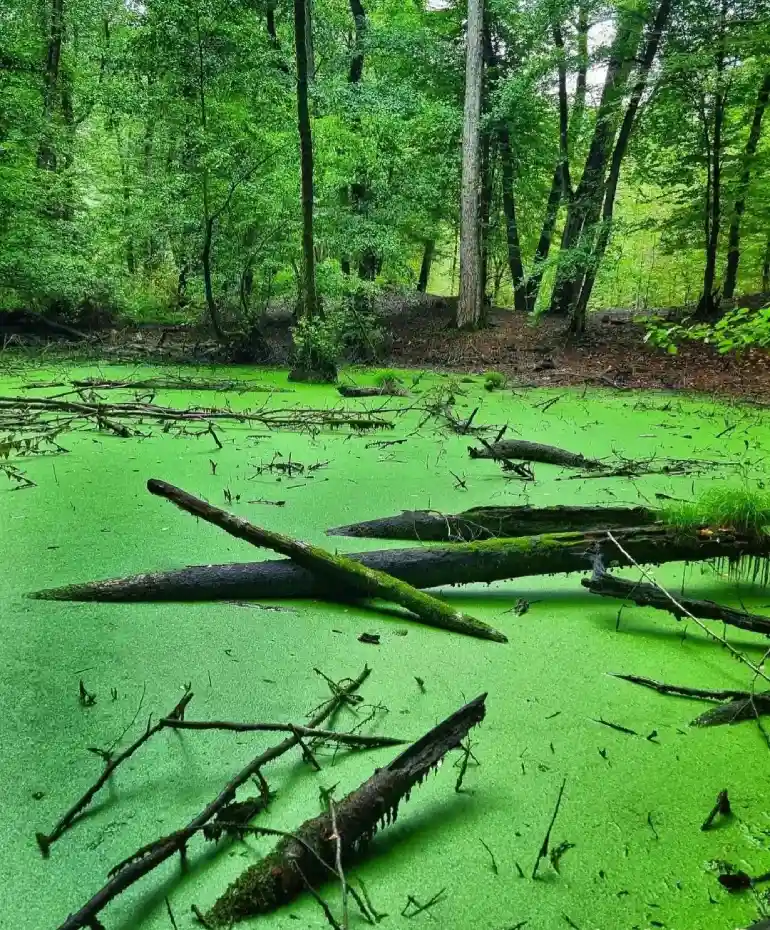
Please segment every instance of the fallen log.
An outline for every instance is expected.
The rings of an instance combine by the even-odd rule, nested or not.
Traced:
[[[146,485],[150,493],[165,498],[187,512],[217,526],[232,535],[259,547],[265,547],[291,558],[296,564],[305,568],[327,584],[349,592],[352,596],[380,598],[403,606],[424,624],[480,638],[507,643],[507,638],[501,633],[483,622],[458,611],[439,599],[387,574],[340,555],[334,555],[321,548],[257,526],[244,519],[212,505],[164,481],[150,479]]]
[[[581,584],[591,592],[600,596],[630,601],[641,607],[651,607],[671,613],[679,620],[685,618],[688,612],[699,618],[719,621],[736,627],[770,636],[770,618],[727,607],[708,600],[689,599],[677,596],[676,602],[667,596],[661,589],[651,584],[626,580],[607,573],[601,573],[590,578],[582,579]]]
[[[396,821],[400,804],[408,799],[413,788],[423,782],[451,750],[459,747],[472,728],[485,718],[485,693],[440,723],[384,767],[377,769],[371,777],[339,802],[330,799],[328,811],[304,822],[293,834],[285,834],[271,853],[244,871],[229,887],[205,916],[206,924],[229,927],[249,917],[270,912],[291,901],[306,889],[314,888],[331,877],[344,882],[342,869],[359,849],[373,838],[379,827]],[[254,833],[267,832],[256,826]]]
[[[695,718],[690,725],[697,727],[707,727],[732,724],[750,719],[757,719],[762,715],[770,714],[770,691],[759,692],[699,689],[668,684],[640,676],[618,674],[613,676],[664,694],[683,698],[718,702],[718,706],[712,708]]]
[[[369,538],[456,542],[483,539],[514,537],[550,533],[617,528],[638,527],[655,523],[659,518],[658,511],[643,507],[561,506],[547,507],[517,506],[490,506],[474,508],[452,515],[429,510],[405,511],[395,516],[329,529],[327,535]]]
[[[438,547],[417,547],[348,554],[347,558],[421,588],[426,588],[591,570],[598,554],[607,567],[632,565],[603,531],[500,539]],[[310,598],[342,599],[338,588],[290,560],[192,566],[182,569],[79,584],[36,592],[30,596],[39,599],[128,602],[151,601],[187,601]],[[661,564],[669,562],[719,560],[736,569],[742,565],[756,578],[766,576],[770,547],[770,538],[682,531],[666,527],[643,527],[619,530],[614,534],[634,560],[641,564]]]
[[[548,464],[566,467],[585,469],[602,469],[606,466],[600,461],[587,458],[581,454],[575,453],[553,446],[521,440],[506,440],[490,443],[481,440],[483,449],[468,447],[470,457],[474,459],[492,459],[497,461],[518,460]]]
[[[393,397],[404,397],[409,396],[406,390],[397,386],[392,385],[379,387],[371,386],[340,385],[336,388],[341,396],[350,398],[386,396]]]

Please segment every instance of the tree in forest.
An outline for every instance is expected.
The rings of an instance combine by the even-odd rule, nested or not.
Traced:
[[[481,176],[481,107],[483,64],[483,0],[468,0],[466,52],[466,76],[462,152],[462,185],[460,239],[460,282],[456,321],[459,329],[477,328],[482,317],[483,303],[482,250],[480,216]]]
[[[313,213],[313,149],[309,102],[308,50],[310,23],[308,12],[308,0],[294,0],[294,20],[297,78],[297,107],[300,148],[302,219],[302,289],[301,298],[304,316],[311,322],[318,311],[316,292]]]
[[[728,0],[708,0],[704,3],[679,0],[669,37],[669,47],[655,95],[648,108],[642,141],[637,156],[642,167],[660,186],[675,193],[675,206],[666,231],[666,242],[671,249],[699,244],[703,255],[700,294],[695,315],[697,319],[712,320],[719,312],[723,297],[735,294],[740,256],[741,229],[746,220],[748,194],[757,162],[763,118],[770,93],[770,61],[765,50],[770,8],[764,0],[732,5]],[[719,273],[726,246],[724,278]],[[729,232],[725,243],[725,226],[729,217]]]

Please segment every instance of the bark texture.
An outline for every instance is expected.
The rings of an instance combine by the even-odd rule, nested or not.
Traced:
[[[631,565],[602,531],[552,534],[458,544],[449,546],[390,549],[348,554],[347,558],[400,579],[415,587],[426,588],[591,570],[598,555],[607,567]],[[289,560],[192,566],[182,569],[86,583],[38,592],[30,596],[40,599],[119,602],[166,601],[221,601],[247,599],[323,598],[342,601],[348,596],[335,585]],[[613,533],[636,562],[644,565],[683,561],[722,560],[734,566],[742,563],[764,577],[770,552],[770,539],[676,531],[665,526],[622,529]]]
[[[483,300],[482,255],[480,221],[481,175],[481,104],[483,69],[483,0],[468,0],[466,70],[462,152],[462,177],[460,243],[460,281],[456,321],[459,329],[476,328],[481,320]]]

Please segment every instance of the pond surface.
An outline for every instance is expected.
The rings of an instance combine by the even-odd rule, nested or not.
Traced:
[[[144,490],[148,477],[162,478],[272,529],[346,551],[409,544],[325,537],[328,527],[424,507],[451,513],[481,504],[656,503],[656,494],[687,499],[711,482],[761,477],[770,441],[768,413],[703,399],[597,391],[484,391],[482,380],[424,376],[412,397],[386,401],[404,410],[386,435],[337,430],[292,434],[227,423],[217,427],[221,450],[210,435],[177,435],[147,423],[143,439],[86,430],[58,437],[69,453],[13,460],[37,486],[18,491],[0,474],[3,657],[0,773],[6,821],[0,855],[4,905],[0,927],[54,929],[102,885],[107,869],[142,845],[185,824],[249,759],[278,740],[269,735],[163,731],[123,766],[83,819],[42,860],[35,842],[94,780],[102,763],[88,749],[139,736],[149,716],[168,713],[190,682],[195,693],[189,718],[298,722],[329,693],[315,668],[334,678],[355,677],[367,663],[374,671],[361,692],[377,714],[367,730],[414,739],[479,692],[489,692],[487,721],[472,733],[474,757],[458,794],[454,757],[402,807],[398,823],[379,834],[357,869],[387,927],[440,926],[447,930],[680,928],[736,928],[755,920],[759,904],[751,892],[730,896],[719,885],[709,864],[724,859],[754,875],[769,868],[768,748],[754,722],[709,730],[687,726],[707,705],[639,689],[607,673],[630,673],[697,688],[746,688],[752,673],[692,625],[653,611],[625,607],[618,622],[618,604],[584,592],[577,576],[534,578],[444,592],[453,604],[507,633],[507,646],[418,626],[401,616],[327,603],[283,602],[283,612],[246,604],[111,604],[34,601],[23,595],[44,587],[198,564],[272,557],[187,516]],[[413,405],[438,385],[454,391],[460,416],[479,406],[476,423],[507,424],[509,436],[555,444],[591,456],[700,458],[725,465],[695,476],[575,480],[555,466],[535,466],[536,483],[506,480],[494,463],[468,459],[468,438],[442,432]],[[180,929],[193,926],[191,903],[205,909],[272,840],[251,838],[244,842],[191,846],[189,868],[182,877],[176,859],[133,887],[100,915],[108,930],[168,930],[167,896]],[[264,772],[277,796],[261,823],[288,831],[319,811],[319,792],[335,785],[340,798],[396,753],[382,750],[353,754],[321,752],[321,773],[286,755]],[[712,567],[676,565],[655,570],[656,577],[676,591],[756,607],[770,600],[767,591],[721,577]],[[302,387],[279,395],[160,392],[155,403],[332,407],[342,403],[333,387]],[[83,376],[146,377],[150,369],[63,366],[16,369],[2,378],[1,394],[12,395],[26,382]],[[306,896],[259,922],[265,927],[328,926],[317,904]],[[557,874],[546,860],[536,881],[529,878],[564,778],[567,785],[550,844],[570,843]],[[253,380],[288,388],[285,372],[231,369],[181,373]],[[722,788],[728,788],[735,816],[706,833],[700,827]],[[278,455],[320,468],[292,479],[258,471]],[[729,642],[758,662],[765,644],[760,637],[729,629]],[[433,908],[412,919],[400,916],[409,895],[424,903],[445,889]],[[83,708],[77,697],[81,678],[97,703]],[[330,884],[323,892],[339,914],[339,890]],[[366,411],[382,404],[370,399],[343,402]],[[359,642],[362,632],[380,634],[380,646]],[[600,718],[636,732],[635,736],[600,724]],[[523,616],[511,610],[521,598],[530,604]],[[52,397],[66,387],[26,393]],[[134,395],[112,391],[109,400],[129,400]],[[375,443],[403,437],[406,443],[384,447]]]

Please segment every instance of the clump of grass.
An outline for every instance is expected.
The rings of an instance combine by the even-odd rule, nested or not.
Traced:
[[[706,527],[714,529],[728,529],[748,535],[760,536],[770,534],[770,492],[745,487],[728,487],[713,487],[690,502],[674,503],[662,509],[662,520],[680,530],[693,530]]]
[[[501,373],[496,371],[492,371],[484,374],[484,386],[487,391],[493,391],[505,387],[507,380],[505,376]]]
[[[380,388],[386,390],[396,390],[402,387],[402,381],[398,374],[393,369],[384,369],[379,372],[375,378],[375,385]]]

